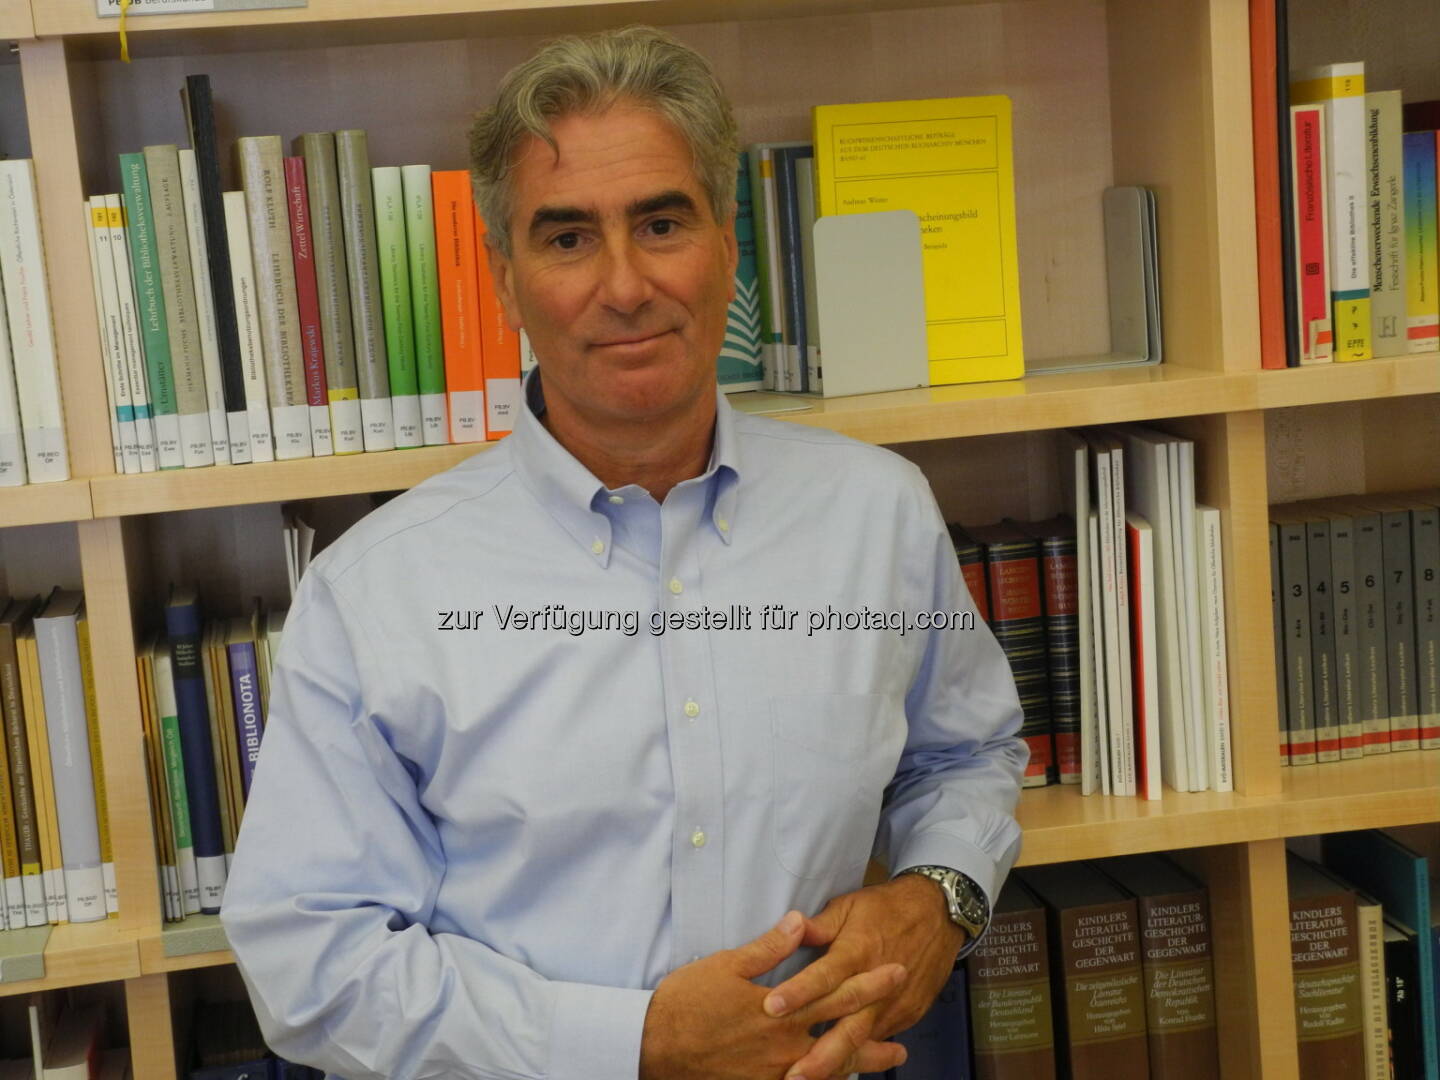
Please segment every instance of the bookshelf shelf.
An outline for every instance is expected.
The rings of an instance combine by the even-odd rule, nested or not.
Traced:
[[[43,976],[38,978],[0,981],[0,996],[30,993],[79,985],[126,980],[140,975],[140,967],[136,933],[118,928],[115,919],[85,924],[67,924],[48,928],[48,938],[43,939]],[[23,962],[25,958],[5,956],[6,967],[15,962]],[[14,932],[29,936],[46,927]]]
[[[1429,353],[1382,358],[1361,362],[1324,364],[1311,367],[1258,372],[1256,376],[1257,407],[1265,409],[1378,398],[1440,393],[1440,353]]]
[[[17,526],[91,519],[92,515],[90,483],[83,479],[74,479],[55,483],[29,484],[11,488],[0,488],[0,526]]]
[[[8,42],[12,40],[32,38],[35,34],[29,0],[0,0],[0,41]]]

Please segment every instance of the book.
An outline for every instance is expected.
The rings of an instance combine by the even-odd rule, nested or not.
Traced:
[[[349,129],[334,133],[350,303],[365,451],[389,450],[395,447],[381,300],[371,172],[366,134],[363,130]]]
[[[170,642],[161,638],[154,650],[154,683],[169,816],[175,852],[175,863],[182,908],[179,916],[201,912],[201,864],[197,861],[187,780],[187,760],[182,733]],[[207,874],[206,887],[213,895],[213,860],[204,867]]]
[[[1076,532],[1073,520],[1067,517],[1056,517],[1039,522],[1017,523],[1017,527],[1038,542],[1042,587],[1041,595],[1048,663],[1050,711],[1059,782],[1079,784],[1081,776],[1080,737],[1079,634],[1077,601]]]
[[[1288,733],[1289,759],[1292,765],[1314,764],[1316,760],[1315,717],[1312,700],[1313,677],[1311,668],[1309,586],[1305,524],[1302,516],[1272,507],[1270,520],[1278,526],[1278,540],[1281,580],[1281,604],[1283,623],[1283,649],[1285,674],[1286,729]]]
[[[1402,145],[1404,174],[1403,187],[1405,202],[1403,218],[1405,228],[1407,344],[1409,352],[1428,352],[1440,347],[1440,264],[1437,260],[1437,231],[1436,134],[1433,130],[1404,132]]]
[[[154,472],[158,466],[156,436],[140,330],[139,315],[133,283],[124,204],[120,193],[104,195],[104,206],[108,224],[109,248],[127,368],[128,383],[135,419],[135,430],[141,473]],[[101,247],[97,235],[97,250]],[[105,282],[102,269],[102,287]]]
[[[763,388],[761,298],[757,274],[755,220],[748,153],[741,151],[737,170],[735,232],[738,250],[738,259],[734,283],[735,295],[728,308],[725,337],[717,363],[717,381],[726,392]]]
[[[27,728],[26,735],[32,766],[40,848],[40,875],[45,907],[45,922],[56,925],[69,921],[56,812],[45,707],[35,631],[32,622],[17,638],[17,650],[21,659],[22,694]]]
[[[395,448],[406,448],[424,445],[419,392],[404,199],[400,169],[396,166],[376,166],[371,169],[379,279],[379,291],[387,361]]]
[[[924,243],[927,324],[932,385],[1017,378],[1024,374],[1014,196],[1010,99],[997,96],[818,106],[812,111],[819,215],[902,209],[913,210],[920,216]]]
[[[813,157],[813,147],[807,144],[775,148],[773,156],[779,241],[779,265],[784,306],[782,358],[786,367],[789,390],[809,393],[808,332],[805,305],[805,288],[801,242],[802,223],[800,219],[795,164],[800,157]]]
[[[1088,447],[1084,440],[1073,432],[1060,432],[1060,477],[1064,506],[1076,523],[1077,594],[1081,777],[1082,794],[1089,795],[1101,787],[1100,774],[1099,700],[1104,691],[1097,693],[1097,684],[1103,674],[1096,667],[1096,649],[1103,646],[1103,638],[1093,632],[1093,623],[1098,597],[1091,585],[1091,569],[1097,556],[1091,544],[1088,522],[1090,504]]]
[[[258,309],[257,290],[251,249],[249,219],[244,192],[223,192],[223,205],[227,223],[227,235],[230,246],[231,277],[247,417],[246,426],[250,440],[250,461],[267,462],[275,460],[263,340]]]
[[[1379,357],[1404,354],[1408,349],[1406,266],[1403,181],[1404,177],[1400,90],[1368,91],[1364,97],[1365,113],[1367,262],[1371,304],[1372,355]]]
[[[335,452],[326,379],[325,352],[315,268],[315,254],[311,227],[308,190],[303,157],[289,156],[282,159],[284,172],[291,247],[294,269],[300,347],[304,372],[305,392],[313,456],[329,456]]]
[[[1333,616],[1329,520],[1306,511],[1305,530],[1310,624],[1311,684],[1316,736],[1316,759],[1320,762],[1340,760],[1340,727],[1336,702],[1335,647],[1331,623]]]
[[[1199,539],[1199,586],[1201,622],[1199,628],[1202,646],[1201,666],[1211,786],[1217,792],[1233,791],[1233,764],[1225,608],[1225,589],[1220,509],[1206,505],[1195,504],[1196,532]],[[1359,748],[1357,730],[1350,734]]]
[[[97,319],[103,356],[116,473],[136,474],[140,472],[139,453],[134,407],[129,384],[129,373],[110,248],[108,216],[103,195],[86,200],[84,211],[91,258],[92,282],[95,294]]]
[[[247,615],[228,619],[225,648],[227,654],[230,691],[233,696],[233,710],[243,784],[243,798],[248,798],[260,746],[263,727],[255,645],[255,626]]]
[[[438,276],[445,360],[446,397],[450,424],[448,441],[456,443],[484,441],[485,429],[484,374],[482,356],[474,205],[468,172],[461,170],[438,170],[431,173],[438,258]]]
[[[401,166],[415,341],[417,378],[422,418],[424,445],[446,444],[449,440],[445,392],[445,360],[441,316],[431,169],[428,165]]]
[[[1291,106],[1290,128],[1293,196],[1293,231],[1296,249],[1293,264],[1296,327],[1293,332],[1298,344],[1298,366],[1333,361],[1334,329],[1330,282],[1330,242],[1329,205],[1326,198],[1327,168],[1325,135],[1326,105],[1316,104]]]
[[[919,1021],[893,1038],[907,1049],[907,1060],[894,1070],[894,1080],[972,1080],[971,1062],[971,1042],[966,966],[958,965]]]
[[[1156,619],[1154,567],[1155,561],[1153,531],[1143,517],[1133,512],[1126,512],[1128,558],[1130,562],[1132,671],[1138,794],[1145,799],[1160,799],[1162,794],[1161,738],[1159,717],[1160,707],[1155,627]]]
[[[1425,493],[1414,499],[1405,498],[1411,509],[1417,695],[1421,749],[1440,749],[1440,490]]]
[[[203,364],[206,400],[209,414],[213,460],[217,464],[231,464],[229,424],[225,399],[224,376],[219,345],[219,336],[204,220],[196,154],[192,148],[180,148],[178,156],[197,323]]]
[[[20,876],[18,883],[6,880],[6,920],[11,929],[44,924],[43,895],[40,885],[40,859],[33,786],[31,777],[16,633],[24,632],[34,604],[28,601],[11,600],[0,608],[0,712],[4,725],[3,736],[9,788],[13,802],[14,823]]]
[[[493,276],[484,223],[477,210],[474,215],[476,234],[476,275],[479,303],[479,319],[484,380],[485,432],[487,440],[497,440],[512,432],[518,410],[522,407],[521,395],[519,342],[517,333],[510,327],[499,301]]]
[[[69,479],[70,471],[46,269],[33,162],[29,159],[0,160],[0,271],[24,444],[28,482],[43,483]],[[0,363],[0,382],[6,373]]]
[[[1354,520],[1349,514],[1322,507],[1316,508],[1328,521],[1329,573],[1335,704],[1339,752],[1341,759],[1364,757],[1364,724],[1360,691],[1360,635],[1357,594]]]
[[[337,455],[363,452],[364,446],[342,213],[333,133],[304,133],[293,140],[293,153],[304,160],[322,341],[325,355],[325,386],[331,414],[332,445]]]
[[[1287,854],[1291,936],[1297,1037],[1299,1042],[1300,1074],[1308,1080],[1349,1080],[1363,1076],[1364,1060],[1358,926],[1355,893],[1292,852]]]
[[[1282,41],[1277,39],[1277,5],[1274,0],[1257,0],[1249,4],[1252,149],[1253,153],[1260,327],[1261,366],[1267,370],[1287,367],[1286,338],[1290,322],[1289,309],[1293,307],[1293,289],[1287,288],[1286,280],[1289,264],[1284,257],[1281,235],[1290,228],[1281,190],[1289,191],[1289,177],[1282,168],[1280,150],[1289,108],[1282,121],[1278,91],[1283,82],[1283,67],[1278,61]]]
[[[1046,908],[1013,873],[1004,883],[995,904],[990,928],[966,961],[975,1078],[979,1080],[1054,1080],[1056,1071]]]
[[[1422,1021],[1418,977],[1420,957],[1419,939],[1414,931],[1386,915],[1383,934],[1386,993],[1385,1007],[1389,1040],[1390,1061],[1393,1077],[1410,1076],[1430,1080],[1431,1074],[1426,1073],[1421,1030]]]
[[[1329,64],[1292,73],[1290,89],[1292,104],[1326,103],[1329,107],[1325,143],[1328,169],[1324,177],[1331,232],[1331,286],[1335,343],[1333,357],[1338,362],[1369,359],[1373,354],[1369,281],[1365,271],[1369,264],[1366,252],[1365,86],[1363,62]]]
[[[245,136],[237,140],[236,156],[245,197],[255,278],[255,305],[258,312],[271,418],[271,433],[277,461],[314,456],[304,364],[304,345],[301,334],[282,147],[279,136]]]
[[[983,550],[960,525],[952,523],[947,526],[967,590],[978,614],[988,624],[991,618],[988,597],[988,587],[986,583]]]
[[[118,888],[117,884],[101,736],[98,700],[93,665],[88,619],[83,607],[75,623],[84,693],[87,731],[98,833],[106,915],[113,918],[119,914]]]

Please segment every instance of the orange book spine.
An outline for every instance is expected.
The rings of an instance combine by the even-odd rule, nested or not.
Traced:
[[[478,271],[473,202],[468,171],[462,170],[432,171],[438,279],[445,360],[446,391],[450,422],[449,441],[456,443],[483,441],[486,435],[485,400],[478,291]]]
[[[499,302],[485,247],[485,226],[477,210],[475,214],[479,303],[486,399],[486,438],[494,441],[512,432],[520,393],[520,357],[519,334],[509,326]]]

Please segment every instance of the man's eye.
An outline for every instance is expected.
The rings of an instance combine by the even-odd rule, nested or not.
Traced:
[[[649,223],[649,227],[655,236],[667,236],[672,234],[678,224],[672,219],[658,219]]]
[[[555,236],[551,241],[553,245],[562,250],[571,251],[578,247],[580,240],[579,234],[575,232],[567,232]]]

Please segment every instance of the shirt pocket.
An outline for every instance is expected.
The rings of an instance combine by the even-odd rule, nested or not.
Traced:
[[[770,698],[769,702],[772,740],[772,838],[777,861],[798,878],[833,878],[861,871],[871,855],[885,788],[894,775],[907,730],[901,701],[884,694],[814,694]]]

